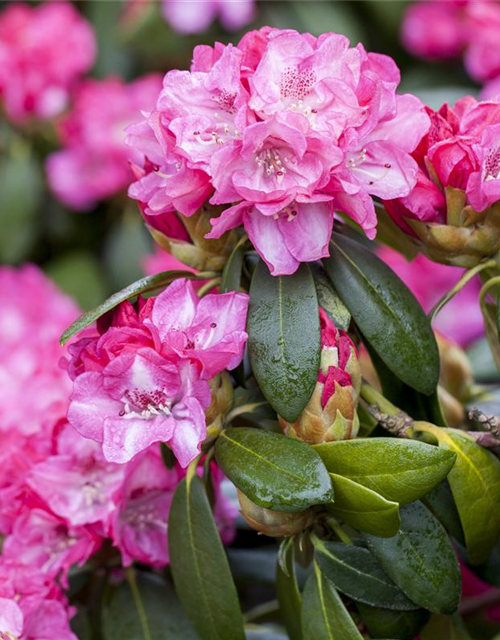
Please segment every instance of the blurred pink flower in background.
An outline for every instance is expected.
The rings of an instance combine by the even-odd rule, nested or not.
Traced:
[[[127,186],[131,179],[129,162],[140,163],[142,159],[140,152],[125,145],[126,128],[143,117],[140,111],[153,108],[161,83],[161,76],[152,74],[126,84],[120,78],[109,78],[105,80],[88,80],[81,84],[76,93],[72,110],[59,123],[58,130],[63,149],[50,155],[46,162],[49,184],[53,191],[65,204],[74,209],[83,211],[93,208],[99,200],[109,197]]]
[[[458,281],[463,274],[462,269],[433,262],[421,254],[411,261],[389,247],[382,247],[377,254],[388,264],[411,290],[426,312],[430,312],[435,305]],[[440,312],[433,323],[433,327],[446,337],[453,340],[462,346],[466,346],[484,335],[484,325],[482,315],[478,301],[478,297],[481,286],[480,279],[476,278],[468,283]]]
[[[255,14],[255,0],[162,0],[162,10],[165,18],[172,28],[181,33],[186,34],[200,33],[208,29],[213,21],[218,18],[225,29],[229,31],[236,31],[247,25],[253,18]]]
[[[95,59],[96,49],[94,35],[90,25],[69,2],[48,2],[35,7],[20,3],[13,3],[0,13],[0,96],[3,100],[7,115],[16,122],[21,122],[30,116],[41,119],[51,118],[62,112],[67,106],[70,93],[79,77],[90,69]]]

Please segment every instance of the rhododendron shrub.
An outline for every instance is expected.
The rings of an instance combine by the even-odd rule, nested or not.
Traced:
[[[489,606],[495,592],[471,597],[471,575],[497,588],[500,527],[500,427],[495,390],[478,385],[464,348],[486,334],[494,358],[499,359],[499,101],[467,97],[433,111],[412,94],[398,94],[400,73],[395,61],[333,32],[318,35],[266,27],[246,34],[237,44],[197,45],[190,70],[172,69],[162,78],[85,80],[74,93],[73,107],[57,121],[63,148],[48,157],[47,168],[52,189],[75,210],[91,209],[129,184],[126,217],[146,226],[156,246],[142,277],[83,314],[33,266],[0,268],[0,640],[112,640],[119,639],[245,640],[255,637],[299,640],[438,639],[494,636],[473,627],[471,611]],[[428,55],[454,54],[466,44],[450,22],[455,14],[480,16],[486,5],[462,2],[428,6],[447,18],[447,37],[428,47]],[[251,3],[200,2],[196,25],[183,5],[190,32],[216,15],[236,28]],[[131,239],[110,235],[123,269],[140,242],[136,225]],[[73,218],[75,226],[100,216],[104,205],[91,215]],[[161,8],[170,16],[179,3],[167,1]],[[47,207],[47,227],[60,219]],[[109,220],[124,202],[115,197]]]

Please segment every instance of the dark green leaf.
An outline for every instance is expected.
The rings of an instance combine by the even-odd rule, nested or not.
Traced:
[[[500,543],[498,543],[493,549],[486,561],[479,565],[472,566],[471,569],[480,579],[489,584],[498,588],[500,588]]]
[[[408,288],[385,263],[370,251],[353,240],[334,234],[329,258],[323,261],[326,271],[363,334],[390,370],[405,383],[416,390],[428,395],[436,391],[439,375],[439,355],[435,339],[428,318]]]
[[[276,590],[280,607],[281,614],[286,628],[291,640],[302,640],[301,621],[301,617],[302,597],[298,585],[295,570],[293,540],[290,538],[291,543],[287,545],[283,552],[282,562],[278,562],[276,573]]]
[[[315,557],[321,571],[334,585],[338,590],[354,600],[377,607],[400,610],[410,610],[418,608],[396,585],[383,569],[369,549],[352,545],[348,545],[338,542],[326,542],[314,537]]]
[[[379,538],[364,534],[369,546],[385,571],[413,602],[435,613],[451,614],[457,609],[461,591],[461,579],[460,568],[453,548],[445,530],[424,505],[416,502],[400,508],[401,528],[398,534],[392,538]]]
[[[429,622],[421,634],[422,640],[471,640],[471,637],[468,633],[460,618],[456,616],[433,615]]]
[[[329,512],[347,524],[361,531],[384,537],[391,537],[397,533],[400,523],[398,503],[389,501],[374,491],[346,477],[335,474],[330,474],[334,489],[335,501],[327,507]]]
[[[332,583],[323,576],[318,567],[315,563],[313,572],[307,580],[303,595],[302,618],[302,628],[304,640],[362,640],[362,637],[355,624]]]
[[[403,504],[411,502],[426,494],[449,473],[456,456],[449,451],[445,456],[443,451],[436,447],[416,441],[391,438],[369,438],[334,442],[317,445],[313,447],[320,455],[328,470],[338,475],[346,477],[378,493],[388,500]]]
[[[320,265],[313,263],[309,266],[313,274],[319,306],[323,308],[334,323],[338,328],[347,331],[351,321],[351,316],[349,311],[340,298],[331,282]]]
[[[283,435],[252,428],[231,428],[223,431],[217,441],[215,450],[218,463],[229,479],[251,500],[262,507],[288,512],[296,512],[304,510],[310,506],[333,501],[333,491],[330,477],[321,459],[313,449],[300,441],[289,438]]]
[[[465,545],[464,535],[457,508],[449,484],[447,480],[443,480],[422,499],[424,503],[433,513],[448,531],[460,544]]]
[[[286,577],[289,577],[289,569],[288,567],[289,563],[288,559],[291,552],[292,554],[292,548],[294,544],[294,537],[288,537],[283,539],[280,545],[277,558],[279,567]]]
[[[199,636],[195,632],[181,606],[172,588],[161,578],[146,573],[137,577],[137,592],[134,594],[129,584],[125,583],[120,586],[113,596],[109,607],[105,610],[104,623],[104,632],[105,640],[199,640]]]
[[[264,395],[279,415],[289,422],[294,422],[300,415],[307,404],[315,388],[320,360],[320,336],[318,303],[313,279],[308,264],[302,264],[294,275],[273,277],[262,260],[255,269],[250,289],[250,303],[248,319],[248,346],[251,365],[256,379]]]
[[[425,423],[415,423],[417,429],[432,434],[438,441],[439,447],[456,454],[456,463],[448,475],[448,479],[463,528],[469,560],[474,565],[485,561],[498,539],[500,532],[500,461],[493,454],[477,444],[471,437],[457,430],[451,429],[441,429]]]
[[[178,485],[173,500],[169,520],[169,547],[172,573],[177,593],[190,619],[203,640],[244,640],[243,620],[239,605],[237,592],[234,585],[225,553],[216,528],[202,481],[190,470],[186,478]]]
[[[421,609],[410,611],[394,611],[386,609],[372,607],[361,603],[357,603],[357,607],[363,621],[370,634],[374,638],[393,638],[399,640],[413,640],[427,620],[428,614],[425,610]],[[444,636],[441,640],[445,640]]]
[[[180,271],[172,271],[162,272],[151,276],[147,276],[135,282],[114,294],[99,306],[84,314],[77,319],[64,333],[61,338],[61,344],[63,345],[73,336],[80,331],[92,324],[100,317],[126,300],[133,298],[140,294],[150,293],[158,290],[166,286],[176,279],[181,278],[186,278],[198,280],[202,280],[207,278],[207,274],[203,273],[197,274],[193,274],[192,272],[179,270]]]
[[[233,250],[229,257],[223,270],[221,283],[219,287],[220,294],[240,290],[242,270],[245,251],[245,245],[248,240],[246,236],[240,240]]]

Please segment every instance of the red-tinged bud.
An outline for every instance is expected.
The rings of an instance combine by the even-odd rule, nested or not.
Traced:
[[[320,308],[321,344],[321,363],[316,386],[310,401],[297,421],[292,424],[280,419],[280,423],[286,434],[308,443],[314,444],[331,441],[350,439],[356,437],[359,426],[356,410],[360,392],[361,376],[359,361],[355,345],[344,331],[338,330],[324,310]]]
[[[251,527],[255,530],[270,537],[289,537],[300,533],[306,529],[312,524],[313,516],[311,509],[305,511],[296,513],[286,513],[260,507],[253,502],[238,490],[238,497],[242,516]]]

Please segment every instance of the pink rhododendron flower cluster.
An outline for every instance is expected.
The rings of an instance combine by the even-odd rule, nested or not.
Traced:
[[[407,217],[429,222],[445,223],[447,212],[446,198],[443,188],[450,187],[464,191],[467,198],[466,204],[470,205],[476,212],[481,212],[500,199],[500,152],[498,146],[498,136],[500,132],[500,103],[496,101],[488,101],[478,102],[470,96],[460,99],[452,109],[446,104],[437,112],[427,108],[432,123],[429,133],[422,140],[413,154],[419,165],[417,184],[408,196],[384,203],[390,214],[401,222],[401,218]]]
[[[16,122],[21,122],[30,117],[44,119],[56,116],[67,106],[69,95],[80,76],[90,69],[94,61],[96,50],[93,32],[90,25],[69,2],[48,2],[35,7],[20,3],[12,3],[0,15],[0,93],[7,115]]]
[[[64,148],[50,155],[47,160],[47,168],[49,183],[53,191],[65,204],[77,210],[86,210],[94,207],[99,200],[112,196],[130,182],[130,162],[141,162],[141,154],[124,144],[126,127],[141,119],[141,109],[149,109],[153,106],[161,84],[160,76],[153,74],[126,84],[119,78],[109,78],[105,80],[87,80],[79,86],[72,111],[61,120],[58,127],[59,135]]]
[[[242,293],[198,299],[185,281],[176,282],[165,295],[143,305],[139,315],[128,302],[99,324],[100,332],[92,329],[78,342],[65,349],[59,346],[59,335],[79,312],[73,302],[61,294],[33,265],[18,269],[0,268],[0,389],[0,429],[3,435],[0,456],[0,532],[4,537],[0,558],[0,639],[45,640],[49,637],[76,640],[68,625],[72,613],[59,585],[66,587],[70,568],[83,564],[109,539],[120,552],[124,566],[136,561],[160,567],[169,563],[167,529],[173,492],[186,473],[179,464],[166,468],[158,445],[147,447],[164,426],[183,464],[191,459],[190,452],[197,453],[204,434],[204,411],[212,396],[207,380],[224,368],[238,364],[246,337],[244,332],[247,298]],[[93,431],[104,430],[108,407],[115,408],[114,391],[132,381],[136,386],[122,393],[118,416],[127,443],[137,455],[127,464],[116,464],[130,456],[112,442],[110,460],[105,457],[101,443],[81,436],[66,420],[71,386],[67,372],[59,367],[60,358],[76,381],[70,416],[79,416],[78,403],[93,406],[83,428],[94,418]],[[211,462],[215,501],[213,510],[224,541],[231,541],[236,508],[221,494],[222,473]],[[91,387],[97,374],[105,383],[97,396],[85,398],[82,390]],[[146,436],[134,450],[138,416],[143,430],[151,424],[153,437]],[[173,391],[171,419],[167,414],[167,391]],[[144,405],[146,395],[152,401],[159,399],[158,406]],[[154,419],[148,423],[144,411]]]
[[[388,247],[384,247],[377,253],[398,275],[411,290],[426,312],[430,312],[443,296],[447,294],[456,284],[463,274],[463,269],[433,262],[420,253],[415,259],[409,261],[398,252]],[[433,324],[434,328],[446,337],[465,347],[484,335],[484,323],[478,300],[481,284],[479,279],[474,279],[467,284],[438,314]]]
[[[186,467],[198,454],[206,433],[205,411],[211,403],[211,393],[208,381],[225,369],[232,369],[240,363],[247,336],[245,331],[248,296],[240,293],[214,294],[198,299],[191,282],[184,279],[176,281],[157,297],[141,304],[138,311],[129,303],[122,304],[114,313],[109,327],[102,331],[93,331],[70,347],[71,359],[68,370],[75,383],[68,414],[69,421],[82,435],[101,443],[105,458],[111,462],[122,463],[128,461],[155,442],[168,443],[182,467]]]
[[[500,46],[498,40],[498,31],[500,27],[500,3],[494,0],[426,0],[413,3],[408,9],[402,25],[402,41],[410,52],[417,56],[430,60],[453,59],[463,54],[466,68],[471,77],[481,83],[497,78],[500,74]]]
[[[129,195],[140,202],[146,216],[166,216],[176,210],[188,217],[208,199],[214,205],[229,205],[220,217],[212,219],[213,229],[207,237],[218,238],[229,229],[243,225],[256,249],[275,275],[293,273],[301,262],[311,262],[327,255],[335,210],[342,210],[359,223],[371,239],[375,235],[376,219],[372,195],[388,199],[406,196],[415,184],[418,168],[410,154],[429,127],[429,119],[417,97],[395,93],[400,77],[394,61],[386,56],[366,52],[362,45],[351,48],[346,37],[328,32],[318,38],[294,31],[265,28],[245,35],[238,45],[196,46],[191,71],[172,71],[166,74],[155,108],[142,123],[129,128],[128,144],[143,153],[146,162],[135,171],[139,178],[129,189]]]
[[[219,19],[223,27],[231,32],[241,29],[253,19],[255,11],[255,0],[162,0],[162,12],[168,23],[177,31],[184,34],[200,33],[208,29],[215,18]]]

